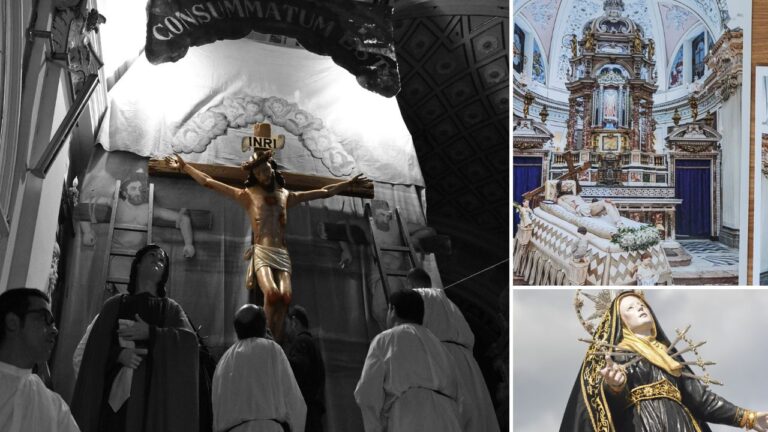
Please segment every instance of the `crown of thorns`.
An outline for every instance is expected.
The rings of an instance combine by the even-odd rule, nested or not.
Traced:
[[[272,159],[274,152],[270,150],[266,151],[258,152],[252,155],[250,159],[242,163],[241,166],[242,169],[248,171]]]

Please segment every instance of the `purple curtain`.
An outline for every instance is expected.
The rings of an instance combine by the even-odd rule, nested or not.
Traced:
[[[542,157],[513,157],[513,200],[518,203],[522,204],[522,195],[542,185]],[[517,225],[519,221],[519,217],[515,212],[513,224],[513,233],[516,233]]]
[[[676,230],[678,236],[703,237],[711,237],[711,164],[712,160],[675,160],[675,167],[676,173],[675,186],[676,198],[682,199],[682,204],[676,205]]]

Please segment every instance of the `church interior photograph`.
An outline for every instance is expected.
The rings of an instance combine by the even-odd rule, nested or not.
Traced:
[[[511,230],[509,64],[512,33],[530,48],[535,40],[529,24],[510,26],[508,0],[38,0],[0,2],[0,415],[1,431],[253,431],[332,432],[387,431],[491,432],[509,429],[509,330]],[[732,201],[714,202],[712,209],[729,208],[728,220],[712,219],[713,235],[722,241],[704,243],[725,265],[719,279],[735,274],[738,209]],[[613,112],[600,114],[628,138],[632,125],[625,104],[629,87],[610,84]],[[546,86],[520,117],[515,86],[515,121],[528,122],[537,138],[549,129],[538,120]],[[705,161],[719,163],[722,128],[701,124]],[[701,117],[722,119],[721,107],[739,98],[739,86],[726,96],[700,100]],[[661,204],[637,210],[650,217],[660,212],[674,225],[673,197]],[[708,22],[698,24],[707,48],[724,37]],[[552,179],[581,168],[579,162],[555,166]],[[530,62],[519,65],[515,47],[514,76],[531,76]],[[653,94],[651,83],[639,87],[649,110]],[[548,154],[540,145],[526,151],[526,160]],[[626,70],[605,69],[619,80]],[[564,115],[552,104],[553,118]]]
[[[750,68],[742,65],[750,60],[750,42],[761,40],[752,34],[753,2],[726,0],[515,0],[513,15],[513,177],[513,276],[515,285],[742,285],[759,283],[760,272],[768,269],[759,254],[759,213],[754,171],[759,152],[750,138]],[[751,61],[761,61],[755,53]]]

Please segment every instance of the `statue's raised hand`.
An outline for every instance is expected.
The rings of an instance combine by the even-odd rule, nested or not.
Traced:
[[[355,188],[362,187],[369,183],[371,181],[361,173],[357,175],[348,181],[350,188]]]
[[[605,357],[606,361],[606,365],[600,372],[606,384],[614,390],[619,390],[626,384],[626,375],[622,367],[614,362],[610,356],[606,355]]]
[[[182,172],[186,164],[179,154],[175,154],[170,156],[165,157],[165,160],[169,168],[175,169]]]

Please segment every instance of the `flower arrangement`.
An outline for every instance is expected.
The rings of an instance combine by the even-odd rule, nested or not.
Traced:
[[[658,244],[661,240],[658,229],[650,225],[642,225],[644,226],[634,228],[626,227],[619,228],[617,233],[612,236],[611,242],[620,246],[623,250],[628,252],[633,251],[638,251],[650,248]]]

